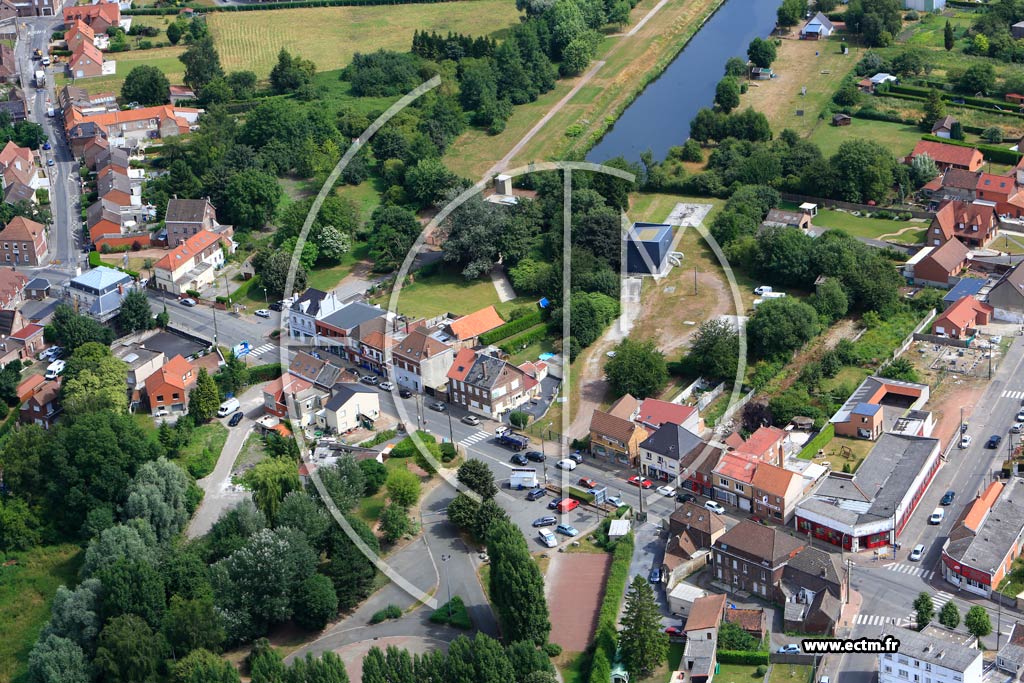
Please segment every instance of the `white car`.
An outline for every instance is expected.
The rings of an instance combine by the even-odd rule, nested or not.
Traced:
[[[718,502],[709,500],[704,503],[704,508],[717,514],[723,514],[726,512],[724,507]]]
[[[180,300],[180,304],[187,307],[195,307],[197,304],[196,300],[192,298],[187,297]]]
[[[563,470],[570,471],[574,470],[577,466],[576,461],[567,458],[560,460],[556,463],[556,467]]]
[[[999,345],[1002,341],[1002,336],[1000,335],[995,335],[990,337],[990,343],[995,345]]]
[[[774,289],[770,286],[763,285],[757,287],[753,290],[755,295],[759,296],[763,296],[764,294],[771,293]]]
[[[538,533],[538,535],[542,544],[549,548],[555,548],[558,544],[557,539],[553,533],[545,528],[541,528]]]
[[[941,524],[944,518],[944,509],[940,507],[935,509],[928,519],[928,523],[931,525],[937,525]]]
[[[972,435],[963,435],[960,441],[960,448],[965,449],[969,447],[972,442]]]
[[[392,391],[394,388],[393,382],[386,381],[382,382],[378,385],[381,390],[388,392]]]
[[[1011,426],[1010,431],[1011,433],[1018,434],[1024,429],[1024,422],[1016,422]]]
[[[666,486],[661,486],[656,489],[656,492],[662,495],[667,497],[671,497],[675,496],[676,491],[673,487],[665,485]]]
[[[254,313],[257,317],[264,318],[271,318],[271,312],[266,309],[257,309]]]
[[[908,558],[911,561],[920,561],[925,551],[925,546],[922,544],[917,544],[911,551]]]
[[[615,351],[608,351],[605,355],[609,358],[615,358],[617,354],[616,353]]]
[[[1024,422],[1024,409],[1021,409],[1017,414],[1015,418],[1016,423],[1017,422]]]

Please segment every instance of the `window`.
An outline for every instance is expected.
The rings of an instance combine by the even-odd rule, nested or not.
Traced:
[[[156,398],[158,403],[162,403],[164,400],[164,396],[162,395],[158,395]]]
[[[741,493],[743,493],[745,490],[743,485],[737,483],[736,485],[735,483],[735,488],[736,492]]]
[[[887,673],[891,673],[892,671],[892,667],[888,665],[886,665],[885,668],[885,672]]]
[[[172,399],[175,400],[179,400],[179,394],[177,393],[173,393],[172,395]]]
[[[925,666],[925,671],[930,672],[931,670],[931,665],[930,663],[926,663]]]
[[[907,657],[902,656],[898,658],[898,662],[899,664],[903,664],[905,665],[909,663],[909,661]]]
[[[909,679],[909,674],[907,670],[900,669],[899,671],[898,669],[898,676],[901,678],[905,679]]]

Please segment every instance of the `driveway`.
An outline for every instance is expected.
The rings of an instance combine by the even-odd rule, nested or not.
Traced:
[[[235,460],[254,426],[254,419],[262,414],[262,390],[264,385],[260,384],[249,388],[238,397],[245,417],[236,427],[228,427],[229,433],[214,470],[210,475],[196,482],[204,492],[204,498],[192,518],[186,531],[187,538],[196,538],[206,534],[224,512],[234,507],[249,496],[248,492],[234,487],[230,480]],[[229,417],[222,420],[225,425]]]

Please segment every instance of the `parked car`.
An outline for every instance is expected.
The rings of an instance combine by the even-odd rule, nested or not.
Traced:
[[[956,494],[954,490],[948,490],[942,497],[939,504],[946,506],[951,505],[954,501]]]
[[[763,285],[757,287],[753,290],[755,295],[760,296],[773,291],[773,289],[771,286]]]
[[[683,637],[684,633],[681,628],[674,626],[670,626],[665,628],[664,633],[668,635],[670,638],[674,638]]]
[[[527,496],[527,500],[531,501],[535,501],[545,496],[546,494],[546,490],[541,488],[535,488],[528,492]]]
[[[922,544],[917,544],[911,551],[908,557],[909,561],[920,561],[925,551],[925,546]]]
[[[557,539],[553,533],[547,529],[541,528],[539,531],[538,535],[542,544],[549,548],[557,547],[558,543]]]
[[[650,570],[648,576],[648,580],[652,583],[659,583],[661,578],[661,573],[659,568],[655,567]]]
[[[580,531],[573,526],[569,524],[559,524],[556,528],[556,532],[572,537],[579,535]]]
[[[598,484],[594,479],[583,477],[578,480],[577,485],[585,489],[591,489],[596,488]]]
[[[704,508],[717,514],[725,514],[725,508],[721,504],[716,501],[709,501],[705,501]]]
[[[572,471],[577,467],[577,463],[573,460],[567,458],[560,460],[555,464],[557,468],[567,471]]]
[[[972,435],[964,434],[961,438],[959,447],[962,449],[968,448],[972,442]]]
[[[650,480],[643,478],[638,475],[633,475],[627,480],[629,484],[640,487],[645,490],[651,488],[653,484]]]
[[[606,499],[606,503],[613,505],[618,508],[623,506],[624,502],[622,501],[621,497],[617,496],[608,496]]]
[[[1023,408],[1016,413],[1015,421],[1018,422],[1024,422],[1024,408]]]
[[[47,151],[51,150],[51,144],[47,140],[45,143],[44,141],[42,148],[43,150]]]
[[[284,306],[282,302],[276,302],[269,305],[269,309],[272,311],[279,312],[283,311]]]
[[[552,516],[544,516],[537,519],[532,522],[532,526],[536,528],[554,525],[557,523],[557,519]]]
[[[403,388],[399,390],[399,396],[403,399],[412,398],[412,392],[407,389]]]
[[[525,456],[527,459],[533,462],[543,462],[547,459],[544,454],[538,451],[526,451]]]
[[[195,299],[188,297],[180,299],[180,304],[189,307],[193,307],[197,305],[197,303]]]
[[[240,411],[233,414],[230,419],[228,423],[229,427],[233,427],[237,426],[244,416]]]
[[[569,498],[563,498],[558,504],[557,508],[560,512],[565,513],[569,512],[579,507],[580,503],[577,500]]]
[[[582,454],[578,451],[574,451],[568,455],[568,457],[578,463],[583,463],[583,458]]]
[[[429,405],[430,409],[440,412],[446,411],[447,407],[445,403],[439,401],[435,401]]]
[[[616,355],[616,351],[609,351],[605,353],[608,358],[615,358],[617,354]]]
[[[1018,434],[1024,429],[1024,422],[1016,422],[1011,426],[1010,431],[1011,433]]]
[[[681,503],[692,502],[696,502],[697,498],[694,494],[686,492],[688,493],[682,493],[677,495],[676,500]]]
[[[552,510],[557,509],[558,506],[563,499],[562,497],[558,497],[549,502],[547,507]]]
[[[777,653],[782,654],[798,654],[802,651],[798,644],[787,644],[780,647],[777,651]]]
[[[379,383],[379,378],[374,375],[365,375],[360,378],[360,382],[370,385],[375,385]]]
[[[510,462],[518,466],[524,466],[528,465],[528,462],[524,455],[520,453],[516,453],[510,458]]]
[[[997,449],[1001,443],[1002,437],[997,434],[991,435],[986,443],[986,448],[991,449]]]
[[[928,519],[928,523],[932,525],[936,525],[941,524],[944,518],[944,511],[941,507],[935,509]]]
[[[55,160],[51,158],[47,160],[47,166],[51,166],[51,167],[55,165]]]
[[[379,388],[386,392],[391,392],[394,388],[393,382],[388,381],[379,383]]]
[[[460,419],[465,424],[473,426],[477,426],[480,425],[480,420],[477,416],[473,415],[467,415]]]
[[[657,488],[656,490],[658,493],[667,497],[671,497],[675,495],[676,491],[673,487],[664,485]]]
[[[266,309],[257,309],[254,313],[257,317],[264,318],[271,318],[271,312]]]
[[[66,366],[66,362],[63,360],[55,360],[47,366],[44,378],[48,380],[56,379],[64,370]]]

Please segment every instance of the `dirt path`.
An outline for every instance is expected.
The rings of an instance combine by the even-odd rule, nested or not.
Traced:
[[[880,235],[875,239],[884,240],[894,238],[911,231],[919,230],[926,225],[922,221],[922,223],[903,228],[895,232]]]

